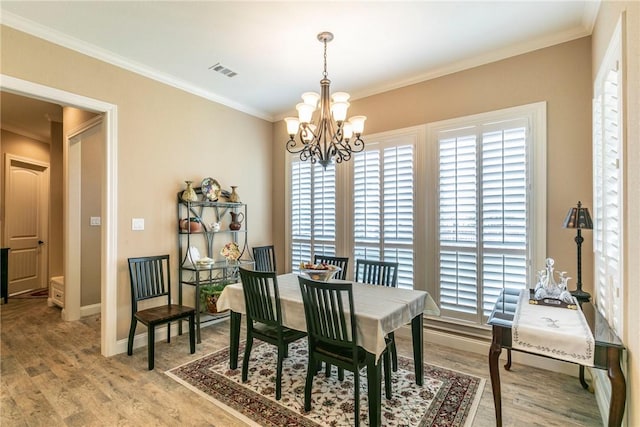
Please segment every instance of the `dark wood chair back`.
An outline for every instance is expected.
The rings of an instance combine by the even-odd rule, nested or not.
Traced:
[[[399,264],[396,262],[389,262],[360,259],[356,259],[356,268],[355,281],[361,283],[365,283],[390,287],[397,287],[398,275],[398,268]]]
[[[267,271],[276,272],[276,263],[274,247],[273,245],[268,245],[266,246],[253,247],[253,255],[255,263],[255,271]]]
[[[354,358],[358,355],[357,347],[356,324],[351,283],[328,283],[315,281],[302,277],[298,277],[304,306],[308,337],[310,341],[310,348],[313,348],[319,344],[337,348],[348,349]],[[357,365],[355,358],[352,364]]]
[[[167,342],[170,342],[171,330],[170,325],[172,321],[189,320],[190,352],[195,354],[195,308],[171,303],[171,284],[169,255],[128,258],[131,292],[131,307],[132,311],[127,350],[128,355],[132,355],[135,332],[138,320],[147,327],[148,341],[148,369],[152,370],[154,366],[155,336],[155,326],[162,324],[167,324]],[[138,301],[156,299],[163,304],[148,308],[139,311]]]
[[[258,271],[239,268],[245,300],[247,322],[256,321],[271,326],[281,327],[281,307],[276,273],[273,271]]]
[[[171,282],[169,270],[169,255],[164,255],[160,256],[155,256],[135,258],[128,258],[132,300],[132,315],[138,311],[138,302],[144,300],[155,298],[165,297],[166,303],[171,302]]]
[[[335,274],[333,278],[339,279],[346,280],[346,277],[349,259],[348,257],[339,257],[322,255],[316,254],[314,257],[314,264],[323,263],[340,267],[341,271]]]

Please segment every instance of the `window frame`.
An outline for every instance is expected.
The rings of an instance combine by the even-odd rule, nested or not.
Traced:
[[[433,219],[430,232],[434,248],[431,272],[432,273],[427,290],[438,304],[441,298],[438,262],[440,252],[438,207],[439,195],[438,184],[439,162],[439,141],[438,136],[440,132],[492,124],[523,118],[527,120],[529,133],[526,150],[529,164],[527,179],[528,196],[527,205],[532,208],[528,217],[527,230],[530,240],[527,252],[527,287],[532,288],[535,284],[535,275],[536,267],[544,264],[546,256],[546,183],[547,179],[546,150],[547,141],[546,116],[546,102],[538,102],[520,106],[446,120],[427,124],[428,145],[435,158],[433,162],[433,199],[436,205],[433,211]],[[485,324],[487,316],[483,315],[482,299],[478,298],[476,314],[468,316],[456,316],[446,311],[441,311],[441,321],[475,327],[486,328]],[[478,296],[483,293],[479,289]]]

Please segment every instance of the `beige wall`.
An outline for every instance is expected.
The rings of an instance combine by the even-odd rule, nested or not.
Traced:
[[[576,255],[575,232],[561,228],[566,212],[580,199],[586,207],[591,207],[592,195],[591,170],[591,40],[587,37],[566,43],[366,98],[354,101],[349,113],[367,115],[366,132],[370,134],[489,111],[541,101],[547,101],[548,146],[547,151],[548,170],[547,179],[547,255],[556,259],[556,266],[571,272],[576,270]],[[274,232],[276,246],[284,248],[285,223],[285,203],[282,191],[275,191],[278,195],[274,213]],[[592,291],[592,272],[589,266],[593,264],[591,232],[586,231],[583,247],[583,282],[585,290]],[[274,188],[285,188],[284,155],[275,157]],[[274,151],[283,152],[287,138],[284,123],[277,123],[274,132]],[[436,256],[431,254],[416,254],[427,258]]]
[[[628,369],[627,422],[629,426],[640,426],[640,334],[639,329],[640,319],[640,264],[637,257],[640,252],[640,34],[640,2],[632,1],[602,1],[593,34],[592,48],[593,52],[593,77],[594,81],[614,29],[621,15],[626,14],[626,34],[623,34],[623,63],[625,91],[623,97],[625,111],[624,120],[625,148],[624,177],[624,193],[623,198],[625,207],[624,258],[624,276],[623,280],[625,317],[623,341],[627,347]]]
[[[176,195],[184,186],[184,180],[189,179],[198,183],[207,176],[215,177],[225,190],[236,184],[243,202],[248,203],[248,225],[251,245],[271,242],[271,141],[272,124],[265,121],[107,64],[4,26],[1,30],[1,73],[114,104],[118,106],[117,219],[117,252],[118,266],[117,283],[107,284],[117,288],[118,310],[117,339],[126,338],[130,317],[130,294],[126,259],[130,257],[166,253],[172,256],[174,283],[177,276]],[[145,219],[145,231],[131,231],[131,221],[133,217]]]

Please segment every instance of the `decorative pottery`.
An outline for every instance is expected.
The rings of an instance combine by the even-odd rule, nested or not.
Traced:
[[[210,313],[214,314],[221,313],[226,311],[228,310],[219,311],[217,307],[217,301],[220,295],[220,293],[213,293],[215,294],[207,295],[206,297],[206,301],[207,311]]]
[[[212,231],[217,232],[219,232],[221,228],[221,226],[220,222],[213,222],[210,226]]]
[[[186,188],[183,192],[181,196],[182,200],[185,201],[190,202],[194,202],[198,200],[197,194],[196,193],[192,186],[192,181],[185,181],[187,187]]]
[[[232,191],[231,192],[229,196],[228,201],[232,203],[239,203],[240,201],[240,199],[238,194],[236,191],[237,186],[231,186]]]
[[[188,219],[181,219],[179,222],[179,226],[181,230],[193,233],[196,232],[201,232],[205,229],[202,224],[198,218],[192,217]]]
[[[235,213],[237,212],[230,212],[231,218],[231,222],[228,227],[232,230],[236,231],[241,229],[242,227],[242,222],[244,219],[244,214],[241,212]]]

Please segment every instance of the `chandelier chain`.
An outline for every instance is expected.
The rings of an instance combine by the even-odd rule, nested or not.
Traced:
[[[327,78],[328,75],[327,70],[327,41],[326,39],[323,41],[324,45],[324,66],[323,77],[326,78]]]

